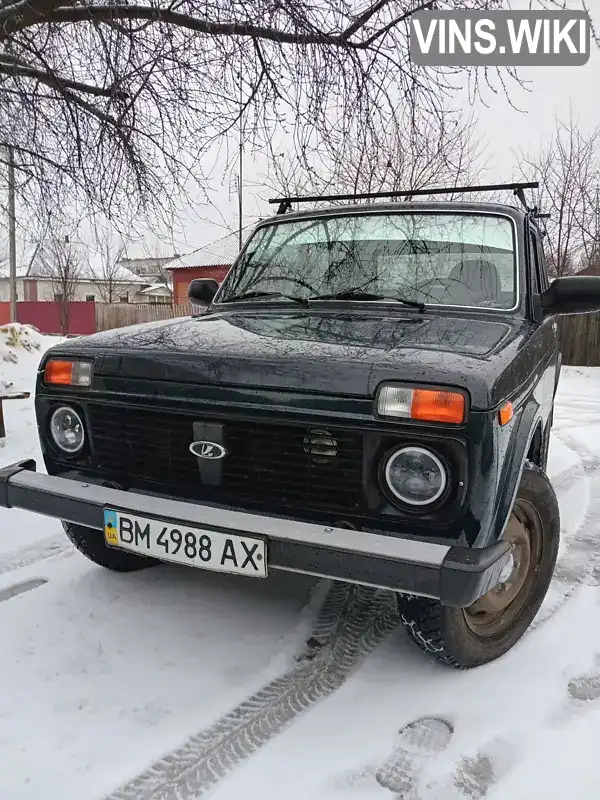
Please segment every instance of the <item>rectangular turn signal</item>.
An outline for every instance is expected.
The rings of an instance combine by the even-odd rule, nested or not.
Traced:
[[[54,385],[87,387],[91,385],[93,363],[89,361],[73,361],[57,359],[50,359],[45,366],[44,375],[44,382],[48,385]]]
[[[411,419],[458,424],[462,423],[465,418],[465,397],[460,393],[420,389],[415,389],[413,395],[411,410]]]
[[[421,388],[412,388],[389,384],[382,386],[378,394],[376,404],[376,411],[378,415],[386,417],[403,418],[424,421],[454,424],[462,424],[466,418],[466,401],[464,393],[447,390],[436,390]]]

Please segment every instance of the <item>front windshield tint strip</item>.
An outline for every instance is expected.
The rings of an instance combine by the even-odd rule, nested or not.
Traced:
[[[368,211],[345,213],[341,209],[339,214],[318,215],[286,221],[277,221],[260,226],[249,241],[224,282],[216,303],[250,292],[272,292],[309,300],[317,296],[353,292],[402,298],[429,306],[505,312],[517,310],[520,301],[519,244],[515,220],[508,214],[483,210],[471,211]]]

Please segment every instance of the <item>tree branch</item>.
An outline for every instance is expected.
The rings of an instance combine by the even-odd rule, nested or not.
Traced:
[[[201,19],[169,9],[142,5],[109,5],[61,6],[48,8],[45,12],[37,11],[37,16],[31,20],[30,15],[15,17],[11,11],[0,10],[0,40],[7,34],[16,32],[42,21],[61,22],[80,22],[84,21],[111,22],[121,19],[161,22],[216,37],[245,37],[295,45],[326,44],[338,47],[352,49],[366,49],[368,42],[350,41],[350,37],[359,31],[374,14],[392,0],[380,0],[347,28],[338,34],[316,32],[312,33],[289,32],[270,27],[259,26],[248,22],[215,22]],[[369,43],[395,25],[411,16],[418,11],[431,6],[432,0],[402,14],[395,22],[369,37]],[[48,4],[50,0],[39,0]],[[36,11],[35,4],[31,10]]]
[[[427,2],[423,2],[420,6],[414,8],[398,16],[382,28],[376,31],[366,40],[361,44],[366,48],[369,46],[399,24],[405,21],[418,12],[426,10],[431,10],[437,0],[428,0]]]
[[[387,5],[389,4],[390,0],[380,0],[361,13],[356,19],[342,34],[342,38],[348,39],[361,28],[377,13]]]
[[[31,78],[61,91],[66,88],[79,92],[101,97],[114,98],[122,100],[127,99],[127,94],[123,92],[115,92],[113,87],[105,88],[95,86],[54,74],[50,71],[41,70],[9,54],[3,53],[0,56],[0,73],[9,76]]]

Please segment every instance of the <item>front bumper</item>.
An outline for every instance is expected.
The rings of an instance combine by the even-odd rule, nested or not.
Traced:
[[[316,524],[157,497],[35,472],[35,461],[28,460],[0,469],[0,507],[17,507],[95,529],[103,530],[103,507],[116,507],[149,517],[158,516],[201,528],[267,538],[269,568],[309,574],[438,599],[446,606],[466,607],[498,583],[502,570],[509,558],[510,546],[503,541],[482,549],[451,546],[392,536],[324,526]]]

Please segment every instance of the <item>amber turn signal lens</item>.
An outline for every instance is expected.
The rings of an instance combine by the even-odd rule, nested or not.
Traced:
[[[73,362],[69,361],[55,360],[51,360],[46,364],[44,376],[45,383],[50,384],[71,385],[71,380],[73,368]]]
[[[507,402],[498,412],[500,425],[503,426],[507,424],[512,418],[514,414],[514,410],[511,402]]]
[[[50,359],[45,366],[44,375],[44,380],[47,385],[59,385],[68,386],[87,387],[91,385],[92,371],[93,363],[86,361],[69,361],[57,359]]]
[[[463,394],[456,392],[441,391],[421,389],[414,389],[410,413],[410,418],[419,420],[437,422],[459,424],[465,421],[465,398]]]

